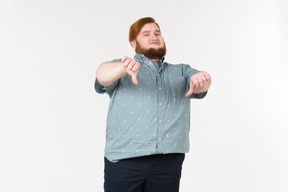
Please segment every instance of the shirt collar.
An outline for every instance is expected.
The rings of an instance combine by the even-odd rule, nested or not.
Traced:
[[[141,63],[141,64],[145,64],[146,65],[151,69],[157,73],[160,73],[163,69],[165,66],[164,61],[165,57],[164,56],[160,59],[159,68],[156,68],[152,61],[143,54],[136,54],[134,57],[134,59]]]
[[[145,62],[143,63],[148,62],[153,62],[143,54],[136,54],[134,57],[134,59],[138,61],[139,62]],[[160,59],[160,63],[162,64],[164,62],[165,58],[164,56]]]

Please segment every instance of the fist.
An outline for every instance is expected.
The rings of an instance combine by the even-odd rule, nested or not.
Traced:
[[[123,68],[132,78],[132,82],[136,85],[138,85],[137,74],[140,67],[140,63],[135,60],[131,58],[126,57],[128,56],[123,56],[121,60],[121,61],[123,64]]]
[[[211,79],[210,75],[206,72],[198,72],[191,76],[190,81],[190,88],[188,92],[187,91],[186,96],[191,96],[193,92],[197,94],[201,92],[203,92],[207,91],[211,83]]]

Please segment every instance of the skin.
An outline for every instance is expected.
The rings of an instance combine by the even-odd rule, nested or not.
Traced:
[[[136,46],[139,46],[143,48],[141,49],[145,49],[147,50],[151,48],[155,49],[164,48],[165,44],[164,40],[158,27],[155,23],[149,23],[145,25],[144,25],[139,34],[135,40],[130,42],[131,46],[136,50]],[[148,58],[153,62],[160,62],[160,59],[162,58],[154,59]]]
[[[116,80],[128,74],[132,77],[132,80],[135,85],[138,85],[137,74],[140,67],[140,63],[133,59],[126,56],[122,56],[121,62],[106,62],[100,65],[96,73],[97,79],[100,84],[105,87],[109,86]],[[158,27],[155,23],[149,23],[144,25],[136,39],[130,42],[131,46],[136,50],[136,46],[140,46],[145,49],[153,48],[155,49],[164,48],[165,44],[164,40]],[[191,76],[190,81],[190,88],[185,96],[189,97],[194,93],[196,94],[207,91],[209,88],[211,83],[211,79],[210,75],[206,72],[200,71]],[[153,62],[160,62],[161,57],[158,59],[149,59]]]

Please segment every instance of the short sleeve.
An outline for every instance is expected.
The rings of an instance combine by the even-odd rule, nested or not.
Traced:
[[[97,79],[97,77],[94,84],[95,91],[100,94],[102,94],[106,92],[107,88],[106,88],[99,83]]]
[[[190,98],[201,99],[202,99],[207,95],[208,91],[204,92],[202,92],[198,94],[193,93],[190,97]]]
[[[94,84],[95,91],[100,94],[102,94],[106,93],[110,96],[112,95],[114,91],[118,86],[119,82],[121,78],[115,81],[109,86],[105,87],[100,84],[97,79],[97,77]]]

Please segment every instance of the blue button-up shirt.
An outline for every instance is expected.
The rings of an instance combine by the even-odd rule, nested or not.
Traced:
[[[189,89],[190,77],[198,71],[192,68],[188,65],[182,64],[175,65],[166,63],[163,56],[158,67],[142,54],[138,54],[133,58],[141,64],[137,75],[138,85],[133,84],[131,76],[127,75],[117,80],[111,85],[107,87],[102,87],[96,79],[95,84],[95,88],[98,93],[107,93],[111,98],[108,112],[106,132],[106,138],[105,157],[112,162],[128,158],[157,154],[178,153],[187,153],[189,150],[190,110],[190,98],[204,98],[207,92],[197,94],[193,94],[189,97],[184,96]]]

